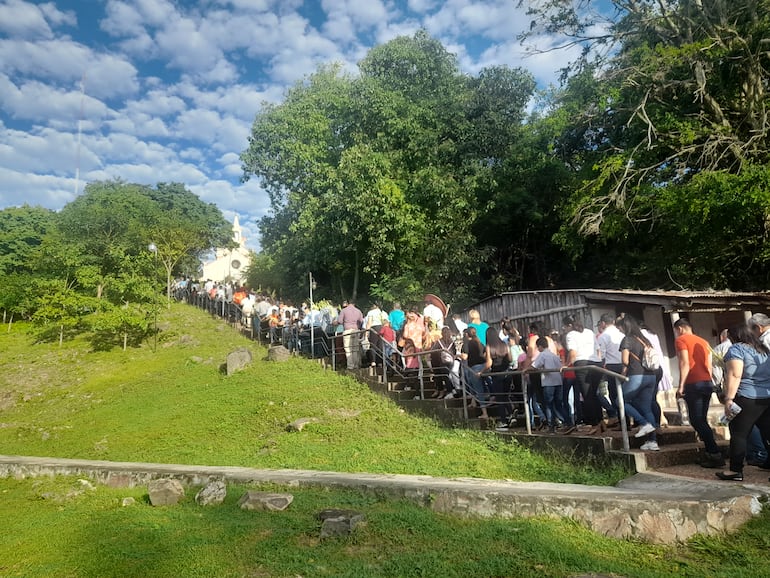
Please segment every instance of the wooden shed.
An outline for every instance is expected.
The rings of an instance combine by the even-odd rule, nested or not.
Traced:
[[[565,315],[572,315],[583,320],[584,326],[595,331],[601,315],[627,313],[643,321],[653,331],[658,334],[674,383],[678,381],[678,367],[674,345],[673,323],[681,317],[688,317],[695,333],[716,346],[720,330],[746,320],[754,313],[768,313],[770,309],[770,293],[743,293],[724,291],[660,291],[593,289],[569,289],[503,293],[480,301],[461,313],[461,317],[467,321],[470,308],[478,310],[482,320],[496,327],[504,316],[514,320],[522,335],[526,335],[530,323],[539,322],[544,329],[561,331]]]

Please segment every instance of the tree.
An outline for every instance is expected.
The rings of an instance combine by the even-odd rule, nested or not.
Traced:
[[[195,232],[198,237],[193,244],[191,238],[190,249],[192,253],[204,251],[214,247],[231,247],[233,243],[232,236],[232,225],[223,216],[219,208],[214,203],[206,203],[180,183],[158,183],[155,188],[147,188],[146,195],[157,203],[166,222],[171,226],[183,226],[187,229]]]
[[[205,203],[179,183],[159,183],[156,188],[116,181],[89,183],[82,195],[64,207],[58,217],[58,234],[63,247],[77,247],[78,259],[73,259],[71,276],[79,279],[81,287],[95,287],[97,297],[110,290],[115,304],[133,300],[129,286],[119,280],[137,274],[141,276],[153,275],[153,261],[148,259],[150,243],[156,247],[157,256],[165,270],[167,294],[170,300],[171,280],[179,266],[193,267],[197,271],[200,255],[215,245],[226,246],[231,242],[231,226],[214,205]]]
[[[683,184],[704,171],[726,171],[736,174],[752,163],[762,164],[768,160],[767,82],[770,62],[763,42],[770,32],[767,0],[652,2],[611,2],[616,18],[597,28],[596,11],[580,9],[593,6],[592,2],[572,3],[558,0],[530,9],[544,27],[533,26],[533,31],[565,34],[570,41],[583,44],[584,52],[574,67],[565,72],[593,70],[600,74],[593,99],[587,101],[572,123],[585,138],[578,148],[599,159],[574,202],[575,223],[584,235],[604,234],[604,223],[615,214],[636,223],[649,222],[657,217],[653,209],[660,189],[670,184]]]
[[[57,225],[65,244],[77,246],[84,257],[83,265],[93,266],[96,277],[96,297],[101,298],[104,288],[124,267],[128,259],[147,251],[147,225],[159,219],[160,208],[146,193],[146,187],[116,181],[88,183],[83,194],[64,207],[58,215]]]
[[[468,146],[471,127],[467,105],[473,93],[468,78],[459,71],[455,57],[422,30],[410,38],[402,37],[373,49],[360,64],[361,76],[355,79],[340,74],[336,67],[324,67],[289,91],[283,104],[264,107],[254,121],[248,149],[241,154],[245,177],[257,176],[271,196],[272,213],[261,222],[261,246],[298,292],[306,290],[301,280],[312,270],[321,285],[342,296],[355,295],[362,283],[382,295],[391,294],[396,287],[444,292],[463,291],[474,284],[484,253],[476,249],[472,230],[480,209],[476,198],[479,168],[488,160],[477,147]],[[492,100],[494,80],[508,81],[512,78],[491,72],[485,84]],[[516,107],[506,102],[506,110],[494,119],[520,120],[523,113],[505,115]],[[516,104],[526,99],[517,93]]]
[[[42,280],[36,286],[28,289],[34,293],[36,304],[32,319],[37,324],[36,332],[40,340],[47,341],[58,339],[60,346],[65,337],[74,335],[82,331],[86,323],[86,317],[98,309],[100,301],[94,297],[85,296],[79,293],[71,286],[60,280]]]
[[[21,207],[13,207],[0,210],[0,276],[5,274],[18,273],[31,270],[36,249],[40,246],[47,231],[53,226],[54,212],[40,207],[32,207],[25,205]]]

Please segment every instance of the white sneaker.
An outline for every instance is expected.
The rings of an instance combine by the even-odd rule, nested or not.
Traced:
[[[656,428],[652,425],[648,423],[640,427],[638,431],[634,435],[635,438],[639,438],[643,437],[648,434],[654,432]]]
[[[446,400],[453,399],[454,399],[454,394],[453,392],[449,392],[442,398]]]
[[[640,447],[641,450],[650,451],[659,451],[660,449],[658,443],[655,441],[648,441],[643,444]]]

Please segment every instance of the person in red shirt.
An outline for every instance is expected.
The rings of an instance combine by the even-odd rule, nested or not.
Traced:
[[[382,325],[379,330],[380,341],[382,345],[385,358],[390,358],[395,353],[396,343],[396,334],[391,325],[389,319],[386,317],[382,319]]]
[[[694,334],[690,323],[686,318],[681,318],[674,323],[674,329],[677,335],[675,345],[679,367],[679,383],[677,395],[684,398],[687,405],[690,422],[705,446],[706,456],[701,462],[701,466],[711,468],[722,467],[725,462],[720,450],[716,443],[713,431],[707,421],[707,416],[713,391],[711,369],[711,349],[707,341]]]

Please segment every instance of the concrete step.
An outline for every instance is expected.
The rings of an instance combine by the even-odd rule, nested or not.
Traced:
[[[719,418],[724,412],[724,406],[712,404],[709,408],[708,415],[707,413],[708,422],[714,427],[719,425],[718,422]],[[663,412],[670,425],[687,425],[683,423],[682,416],[676,408],[664,408]]]
[[[695,443],[698,441],[696,433],[690,426],[670,426],[666,428],[659,428],[657,431],[657,440],[660,445],[672,445],[690,443]],[[622,449],[622,432],[619,430],[610,430],[603,433],[604,436],[612,438],[612,449]],[[635,428],[629,431],[629,442],[631,449],[636,449],[647,440],[646,436],[641,438],[635,438],[633,434],[636,430]]]
[[[705,452],[703,444],[699,442],[693,442],[691,443],[680,443],[668,445],[660,444],[660,451],[651,451],[631,450],[636,454],[637,465],[636,467],[637,471],[643,471],[659,469],[676,465],[699,463],[705,456]],[[726,455],[729,447],[729,443],[722,440],[718,442],[723,455]]]

